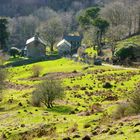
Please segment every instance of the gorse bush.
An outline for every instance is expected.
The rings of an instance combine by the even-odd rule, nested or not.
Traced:
[[[129,96],[129,101],[125,103],[119,104],[116,110],[113,114],[113,118],[115,119],[119,119],[126,116],[139,114],[140,112],[140,82],[136,87],[136,88],[133,92],[131,96],[130,98]]]
[[[137,114],[140,113],[140,83],[139,83],[136,88],[136,89],[132,94],[131,98],[130,99],[130,105],[132,108],[133,111],[135,111],[133,112]]]
[[[2,93],[4,89],[6,84],[5,81],[6,80],[8,75],[7,71],[3,68],[0,68],[0,100],[2,100]]]
[[[39,77],[40,74],[42,70],[42,67],[39,65],[33,65],[32,70],[32,77]]]
[[[123,117],[127,116],[127,109],[129,108],[127,103],[123,103],[118,105],[116,110],[113,114],[113,118],[115,119],[119,119]]]
[[[33,106],[38,107],[40,107],[41,106],[40,97],[38,94],[41,94],[35,91],[32,93],[32,102]]]
[[[33,103],[36,106],[40,106],[41,102],[42,103],[49,108],[53,107],[53,101],[57,99],[61,99],[64,95],[64,90],[62,86],[61,81],[57,80],[54,80],[54,79],[50,77],[51,78],[49,78],[41,83],[42,84],[37,85],[37,86],[32,95]]]

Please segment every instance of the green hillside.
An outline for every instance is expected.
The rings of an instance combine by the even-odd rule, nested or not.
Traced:
[[[80,63],[75,62],[65,58],[61,59],[41,62],[22,66],[7,68],[10,73],[9,77],[7,81],[7,88],[4,93],[2,102],[0,102],[0,131],[1,139],[20,140],[29,140],[33,139],[38,140],[57,139],[55,140],[70,139],[81,139],[86,137],[90,137],[90,139],[103,140],[109,140],[107,139],[115,140],[126,139],[133,140],[131,139],[139,140],[140,134],[136,131],[140,131],[139,118],[139,116],[135,116],[135,120],[130,117],[123,120],[116,120],[112,119],[107,115],[111,115],[119,104],[124,102],[135,88],[136,84],[140,82],[140,70],[128,70],[103,66],[90,66]],[[38,107],[34,107],[32,104],[32,92],[37,84],[46,79],[49,75],[53,76],[57,79],[62,79],[65,92],[65,98],[62,100],[55,101],[55,104],[53,108],[49,109],[44,106]],[[42,67],[41,73],[38,78],[32,78],[32,66],[37,65]],[[103,85],[108,81],[112,86],[112,88],[104,88]]]
[[[136,35],[138,36],[134,36],[124,40],[118,42],[117,44],[117,48],[119,48],[123,47],[129,43],[133,43],[139,45],[140,47],[140,35]]]

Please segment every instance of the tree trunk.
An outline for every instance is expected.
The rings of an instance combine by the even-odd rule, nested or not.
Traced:
[[[53,52],[54,51],[53,46],[51,46],[50,51]]]
[[[140,33],[140,12],[139,10],[138,21],[138,33]]]

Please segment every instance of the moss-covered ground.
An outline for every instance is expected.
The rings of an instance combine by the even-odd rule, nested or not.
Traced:
[[[118,104],[123,103],[129,97],[136,86],[140,81],[140,70],[132,70],[118,69],[110,67],[104,66],[89,66],[85,64],[79,63],[65,58],[61,58],[56,60],[46,61],[36,63],[22,66],[13,67],[9,67],[8,70],[10,74],[7,81],[7,87],[4,92],[3,99],[0,103],[0,131],[1,139],[22,140],[47,140],[56,139],[54,140],[68,139],[68,138],[80,140],[87,135],[92,139],[101,140],[121,140],[125,139],[134,140],[139,140],[140,136],[140,115],[127,117],[119,120],[115,120],[108,118],[108,114],[112,114]],[[52,75],[56,77],[56,79],[61,79],[63,83],[65,90],[65,97],[63,100],[59,100],[55,101],[53,108],[49,109],[44,106],[40,107],[33,107],[32,102],[32,92],[34,89],[35,85],[39,83],[46,78],[48,75]],[[42,67],[41,73],[38,78],[32,78],[32,65],[38,65]],[[113,86],[109,88],[104,88],[104,84],[107,82]]]

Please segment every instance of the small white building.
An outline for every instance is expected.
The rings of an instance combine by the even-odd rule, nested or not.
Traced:
[[[71,53],[71,44],[67,41],[64,39],[58,43],[57,46],[59,55],[63,56],[61,55],[67,55]]]
[[[44,57],[46,54],[46,46],[45,42],[41,40],[39,36],[36,34],[35,36],[31,38],[26,41],[26,45],[24,49],[26,56],[29,57],[35,58],[40,57]]]

